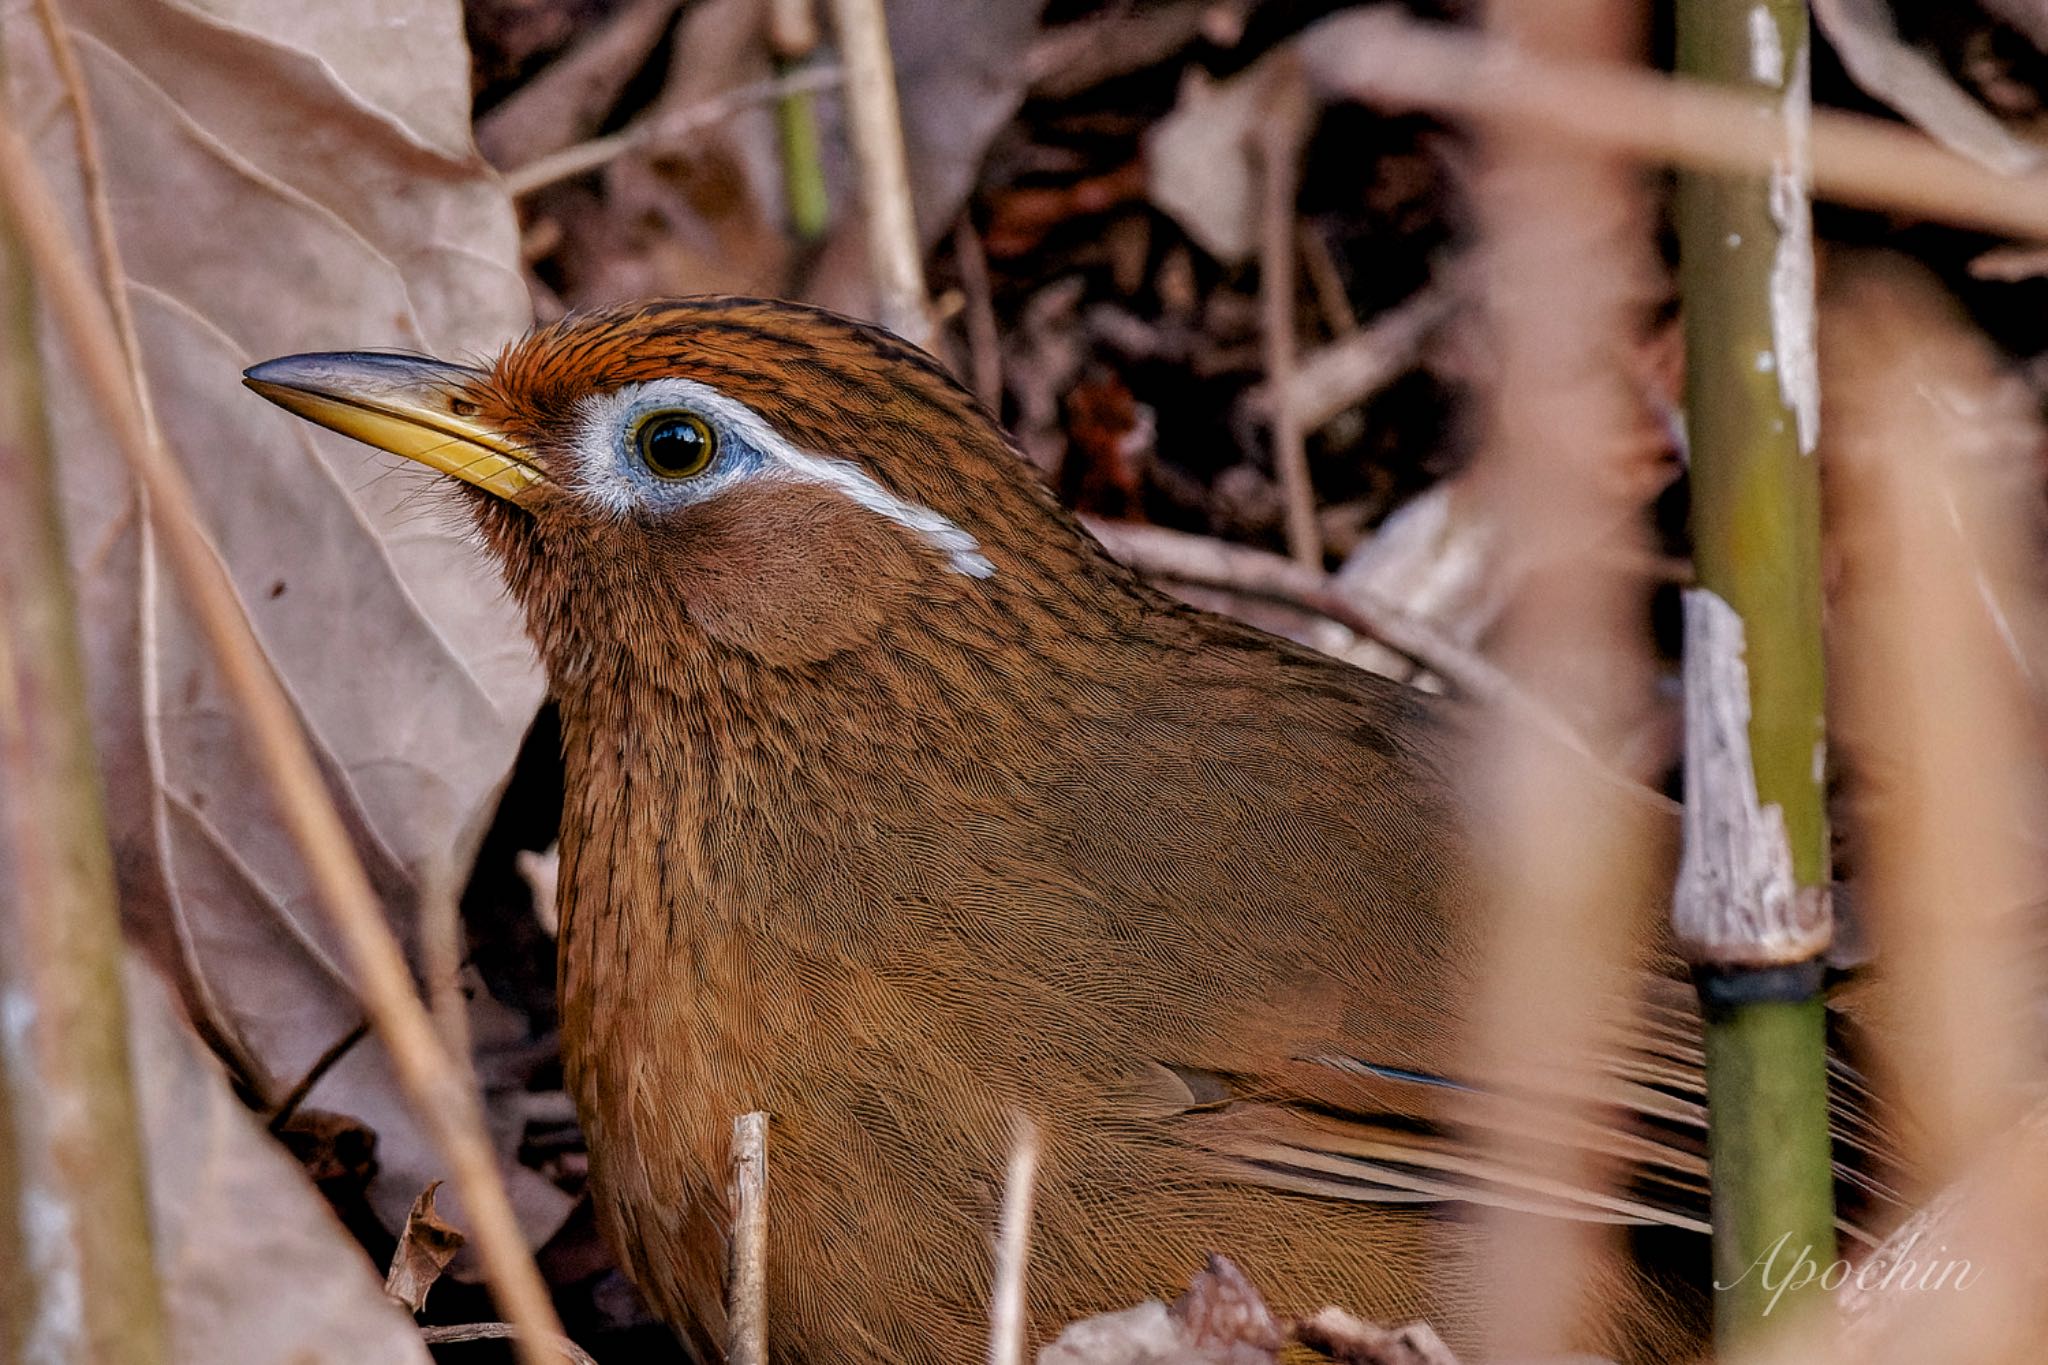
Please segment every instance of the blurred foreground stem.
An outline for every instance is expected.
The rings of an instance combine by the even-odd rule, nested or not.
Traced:
[[[0,1246],[13,1248],[27,1274],[0,1285],[0,1360],[75,1359],[102,1365],[155,1365],[167,1357],[167,1331],[153,1260],[138,1111],[129,1063],[115,883],[85,699],[84,677],[53,463],[41,398],[33,286],[12,223],[0,215],[0,759],[6,885],[0,885],[0,1127],[0,1217],[9,1223]]]
[[[1820,956],[1828,944],[1828,838],[1825,812],[1818,473],[1813,453],[1818,417],[1807,141],[1809,110],[1807,13],[1797,0],[1682,0],[1677,9],[1679,70],[1758,94],[1758,118],[1782,119],[1786,139],[1769,177],[1686,174],[1679,191],[1682,302],[1687,346],[1687,406],[1697,587],[1686,598],[1686,845],[1673,917],[1679,941],[1696,965],[1706,1021],[1717,1337],[1725,1348],[1745,1341],[1812,1292],[1835,1254]]]

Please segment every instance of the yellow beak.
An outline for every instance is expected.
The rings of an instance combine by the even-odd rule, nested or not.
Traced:
[[[517,504],[547,480],[524,449],[477,419],[475,404],[465,395],[482,373],[471,368],[428,359],[368,352],[295,354],[257,364],[244,372],[245,386],[296,415],[380,449],[411,459]]]

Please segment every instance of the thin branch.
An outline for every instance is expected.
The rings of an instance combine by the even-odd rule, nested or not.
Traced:
[[[1968,93],[1929,53],[1901,38],[1888,0],[1810,0],[1811,13],[1853,80],[1864,90],[1945,145],[2003,175],[2022,174],[2042,167],[2043,155],[2039,145],[2013,131]]]
[[[369,1020],[359,1021],[326,1049],[305,1072],[283,1099],[277,1104],[267,1123],[268,1130],[274,1135],[283,1132],[312,1090],[369,1032]]]
[[[727,1365],[767,1365],[767,1159],[768,1115],[757,1110],[734,1119],[731,1179],[728,1192],[731,1227],[726,1289],[727,1311],[725,1351]]]
[[[859,169],[869,260],[878,299],[878,321],[917,346],[930,346],[932,324],[922,265],[922,250],[914,215],[892,58],[881,0],[832,0],[845,80],[849,133]]]
[[[1302,357],[1284,386],[1267,379],[1250,390],[1245,399],[1252,412],[1271,420],[1281,406],[1277,396],[1285,396],[1285,407],[1303,431],[1314,431],[1345,410],[1358,406],[1414,366],[1426,340],[1452,315],[1457,303],[1454,293],[1440,286],[1428,286],[1373,319],[1370,324],[1352,331]]]
[[[1279,393],[1292,393],[1297,365],[1295,330],[1295,202],[1301,153],[1312,123],[1312,111],[1299,68],[1286,52],[1277,56],[1267,78],[1268,106],[1254,133],[1260,179],[1260,310],[1266,383]],[[1272,414],[1273,461],[1283,502],[1287,545],[1294,560],[1308,567],[1321,569],[1323,549],[1307,455],[1305,431],[1293,404],[1278,404]]]
[[[1358,330],[1360,321],[1350,301],[1343,278],[1328,241],[1314,225],[1305,220],[1297,222],[1296,243],[1303,272],[1308,279],[1326,326],[1335,337],[1346,337]]]
[[[512,1340],[524,1358],[527,1353],[527,1338],[513,1325],[500,1322],[490,1322],[420,1327],[421,1339],[430,1346],[492,1340]],[[560,1360],[568,1365],[599,1365],[596,1359],[567,1337],[556,1334],[550,1341]]]
[[[494,165],[532,161],[557,152],[596,131],[608,111],[616,105],[625,86],[642,69],[652,51],[671,30],[679,0],[632,0],[612,7],[609,16],[587,28],[574,44],[475,122],[475,136],[479,147]]]
[[[992,300],[992,289],[984,245],[968,214],[963,212],[954,230],[955,257],[965,298],[964,319],[972,387],[977,397],[992,414],[1000,417],[1004,390],[1000,338]]]
[[[1314,27],[1303,45],[1304,63],[1325,93],[1368,103],[1477,118],[1498,126],[1545,133],[1586,147],[1699,170],[1767,174],[1784,145],[1786,129],[1769,101],[1702,83],[1613,65],[1539,58],[1505,44],[1381,11],[1341,14]],[[1811,131],[1813,193],[1820,197],[2023,237],[2048,238],[2048,172],[2002,176],[1896,123],[1822,109],[1813,113]]]
[[[793,94],[831,88],[840,82],[842,72],[835,66],[818,66],[742,86],[663,116],[642,121],[612,134],[570,146],[504,173],[505,192],[517,200],[556,183],[598,169],[625,154],[654,147],[680,144],[691,134],[753,107]]]
[[[153,440],[161,437],[145,374],[106,184],[105,166],[89,92],[69,31],[56,7],[56,0],[36,0],[36,7],[55,70],[72,107],[74,142],[88,223],[102,277],[102,284],[130,372],[136,399]]]
[[[990,1365],[1025,1365],[1028,1320],[1027,1283],[1031,1220],[1041,1143],[1034,1123],[1019,1113],[1009,1160],[995,1252],[995,1280],[991,1303]]]
[[[77,374],[150,502],[155,530],[241,714],[285,827],[307,865],[322,904],[347,948],[365,1008],[389,1052],[404,1090],[452,1171],[500,1307],[522,1330],[518,1349],[528,1365],[549,1365],[549,1352],[537,1344],[561,1335],[547,1290],[527,1250],[482,1126],[477,1096],[441,1047],[417,994],[405,959],[332,802],[290,702],[256,639],[239,599],[207,536],[189,482],[142,418],[113,321],[68,235],[50,189],[11,118],[0,112],[0,196],[35,268],[47,308],[74,352]]]
[[[465,1073],[472,1088],[476,1083],[469,1018],[469,1001],[460,983],[465,950],[459,888],[454,867],[444,851],[430,854],[419,881],[418,926],[421,971],[430,1015],[449,1058]]]
[[[1605,764],[1624,763],[1624,738],[1639,726],[1654,697],[1654,668],[1640,624],[1648,586],[1600,562],[1615,547],[1640,554],[1644,485],[1617,468],[1637,447],[1621,438],[1641,417],[1613,358],[1641,323],[1652,263],[1647,218],[1634,169],[1514,123],[1486,127],[1471,195],[1481,241],[1475,259],[1498,361],[1490,367],[1489,430],[1475,491],[1490,502],[1504,561],[1521,567],[1514,595],[1494,632],[1494,647]],[[1466,1009],[1466,1072],[1480,1088],[1453,1101],[1479,1124],[1482,1157],[1561,1187],[1599,1191],[1613,1175],[1568,1136],[1576,1123],[1595,1121],[1598,1107],[1569,1101],[1599,1092],[1601,1050],[1632,1001],[1627,963],[1645,898],[1656,894],[1646,856],[1660,823],[1644,802],[1616,800],[1603,765],[1562,763],[1553,743],[1519,714],[1495,709],[1477,718],[1464,767],[1485,949]],[[1614,1251],[1611,1232],[1590,1225],[1483,1209],[1474,1217],[1476,1282],[1482,1287],[1478,1356],[1530,1360],[1561,1353],[1582,1337],[1593,1267]],[[1486,7],[1487,29],[1499,47],[1588,64],[1627,60],[1641,39],[1635,0],[1553,0]],[[1520,1083],[1539,1075],[1559,1102],[1510,1126],[1487,1122],[1480,1099],[1489,1085]]]
[[[11,222],[0,218],[0,488],[0,745],[0,814],[11,885],[0,886],[0,985],[8,1018],[0,1049],[0,1126],[17,1204],[0,1205],[0,1215],[27,1238],[28,1283],[0,1287],[0,1299],[34,1304],[35,1325],[51,1353],[115,1365],[156,1365],[169,1355],[168,1331],[152,1251],[141,1127],[128,1048],[117,893],[88,711],[76,608],[64,546],[56,464],[45,416],[30,257]],[[0,1351],[12,1357],[13,1331],[0,1326]]]

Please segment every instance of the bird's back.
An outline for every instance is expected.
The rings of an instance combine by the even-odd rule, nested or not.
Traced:
[[[990,1282],[988,1242],[1014,1112],[1031,1115],[1046,1137],[1031,1281],[1038,1327],[1178,1289],[1210,1250],[1233,1255],[1286,1311],[1335,1302],[1384,1317],[1428,1316],[1456,1332],[1471,1306],[1463,1233],[1432,1221],[1426,1181],[1379,1185],[1377,1142],[1440,1143],[1477,949],[1451,765],[1450,721],[1421,694],[1175,603],[1119,575],[1089,605],[1099,624],[1053,662],[960,640],[956,659],[900,648],[841,657],[722,696],[736,674],[707,669],[705,692],[638,691],[630,731],[685,740],[686,773],[629,773],[631,754],[580,752],[570,705],[571,788],[611,794],[565,859],[567,960],[605,965],[564,979],[571,1075],[596,1123],[597,1183],[645,1284],[672,1309],[715,1321],[729,1119],[754,1108],[771,1113],[776,1320],[793,1358],[952,1361],[979,1349]],[[617,904],[621,884],[654,887],[663,931],[652,945],[585,922],[584,899]],[[1618,1265],[1611,1270],[1631,1331],[1691,1329],[1684,1306]],[[1325,1145],[1368,1144],[1351,1169],[1315,1171]],[[633,1045],[639,1089],[621,1094],[607,1060]]]

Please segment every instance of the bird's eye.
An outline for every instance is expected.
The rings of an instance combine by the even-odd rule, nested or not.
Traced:
[[[717,448],[713,429],[702,417],[688,411],[665,411],[648,415],[637,425],[634,436],[640,458],[652,473],[663,479],[679,480],[697,476],[708,467]]]

